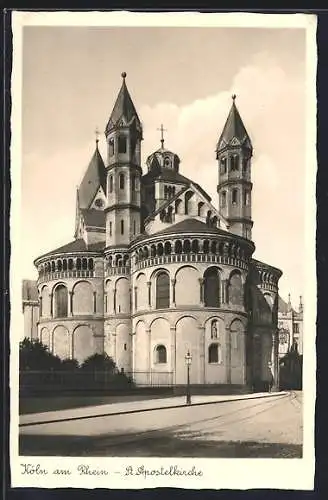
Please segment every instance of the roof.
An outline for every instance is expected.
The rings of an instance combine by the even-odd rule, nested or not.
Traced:
[[[222,142],[223,140],[225,144],[230,144],[233,138],[237,138],[242,145],[247,141],[250,148],[252,147],[251,142],[236,105],[235,102],[235,96],[233,96],[233,102],[227,119],[223,129],[222,133],[218,142],[217,150],[223,149]]]
[[[122,73],[123,80],[122,85],[113,108],[113,109],[106,127],[106,131],[110,130],[113,127],[118,124],[121,119],[124,118],[126,123],[130,123],[133,118],[135,118],[140,127],[141,126],[140,121],[131,97],[126,85],[125,80],[126,74]]]
[[[23,280],[22,285],[22,295],[23,301],[38,301],[38,295],[37,282],[33,280]]]
[[[78,190],[78,194],[79,208],[89,208],[99,188],[102,187],[103,191],[106,192],[106,171],[104,163],[97,146],[96,149],[92,157]]]
[[[143,182],[147,183],[148,179],[154,179],[162,180],[165,182],[179,183],[184,185],[188,185],[193,184],[202,194],[207,200],[211,200],[210,196],[208,195],[200,185],[194,182],[190,179],[182,175],[178,172],[170,168],[162,167],[160,171],[156,172],[151,171],[146,174],[142,177]]]
[[[292,312],[296,312],[292,307],[290,303],[289,304],[283,300],[279,295],[278,298],[278,312],[285,314],[292,311]]]
[[[214,227],[210,227],[206,224],[198,220],[199,219],[188,218],[158,232],[154,234],[157,235],[167,234],[174,233],[191,233],[189,232],[200,233],[210,234],[219,235],[217,234],[223,235],[227,235],[232,236],[232,233]]]
[[[97,242],[89,245],[87,245],[84,239],[76,239],[76,240],[55,249],[42,255],[35,260],[37,260],[44,257],[49,256],[53,254],[57,254],[81,252],[100,252],[104,250],[105,246],[105,241],[101,242]]]
[[[81,209],[81,212],[83,216],[86,226],[97,227],[105,228],[105,214],[103,210],[93,209]]]

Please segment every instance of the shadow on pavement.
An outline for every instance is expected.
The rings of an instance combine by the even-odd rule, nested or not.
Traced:
[[[52,436],[28,435],[21,435],[19,439],[19,454],[28,456],[65,456],[90,457],[94,456],[141,457],[187,457],[210,458],[302,458],[302,445],[279,443],[267,443],[252,441],[221,441],[201,439],[201,435],[195,439],[182,438],[170,432],[159,431],[147,436],[147,433],[135,433],[129,437],[125,434],[112,436],[106,435],[93,437],[60,435]]]

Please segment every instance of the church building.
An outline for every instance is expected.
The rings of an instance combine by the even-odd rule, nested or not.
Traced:
[[[168,150],[162,135],[160,148],[148,155],[146,166],[141,163],[142,125],[126,83],[126,74],[122,72],[122,83],[104,132],[107,146],[107,158],[101,158],[97,139],[94,153],[76,194],[76,214],[74,240],[34,260],[38,275],[35,292],[30,292],[32,302],[27,310],[33,307],[37,326],[34,334],[60,358],[74,358],[81,362],[93,353],[106,353],[113,358],[119,370],[131,375],[137,385],[180,385],[186,383],[186,354],[191,354],[190,379],[192,384],[224,384],[247,387],[272,379],[278,384],[278,282],[283,272],[271,265],[254,259],[255,244],[252,238],[252,143],[236,105],[236,96],[232,97],[231,107],[216,144],[216,154],[213,158],[213,178],[217,177],[218,205],[200,185],[184,175],[178,153]]]

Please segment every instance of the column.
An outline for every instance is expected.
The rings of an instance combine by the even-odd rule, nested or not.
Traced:
[[[72,316],[73,314],[73,291],[69,291],[68,294],[69,292],[68,303],[68,316]]]
[[[227,384],[231,384],[231,336],[230,327],[226,325],[226,333],[225,337],[226,343],[225,341],[226,347],[226,382]]]
[[[114,288],[113,291],[113,313],[116,314],[116,288]]]
[[[147,282],[148,294],[148,308],[151,309],[151,282],[149,281]]]
[[[204,306],[204,280],[203,278],[199,278],[199,283],[200,289],[199,287],[200,295],[200,305]]]
[[[108,311],[108,299],[107,292],[105,292],[104,295],[104,312],[107,313]]]
[[[226,303],[226,280],[222,280],[221,283],[221,303],[224,304]]]
[[[51,293],[49,294],[50,306],[50,317],[53,318],[53,294]]]
[[[272,389],[274,391],[279,391],[279,363],[278,348],[279,346],[278,331],[277,329],[273,331],[272,338],[272,355],[273,353],[272,360],[272,369],[273,379],[274,377]]]
[[[152,363],[151,348],[151,330],[149,329],[145,329],[145,332],[147,336],[148,342],[147,350],[148,354],[148,373],[145,374],[145,379],[149,385],[150,387],[152,383],[151,368]]]
[[[117,361],[117,337],[116,333],[112,333],[111,336],[112,338],[113,336],[113,357],[116,364]]]
[[[134,381],[135,378],[135,342],[136,334],[137,333],[133,332],[131,334],[130,332],[131,338],[131,374]]]
[[[135,285],[134,290],[134,312],[136,312],[138,308],[137,297],[137,288]]]
[[[206,383],[206,353],[205,332],[205,327],[203,326],[204,327],[199,327],[200,340],[199,344],[200,348],[200,365],[199,369],[200,373],[199,373],[197,378],[199,383],[204,384]]]
[[[69,332],[69,359],[73,359],[74,351],[74,336],[73,332]]]
[[[176,327],[175,326],[171,327],[170,326],[171,346],[171,363],[172,379],[172,384],[175,385],[176,383]]]
[[[171,279],[171,286],[170,303],[170,307],[176,307],[175,292],[175,287],[176,281],[175,279]]]

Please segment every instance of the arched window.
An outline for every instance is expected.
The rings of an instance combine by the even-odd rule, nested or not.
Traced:
[[[51,271],[54,272],[55,272],[55,263],[53,260],[51,263]]]
[[[113,156],[114,154],[114,138],[111,138],[108,143],[108,151],[109,157]]]
[[[109,226],[109,235],[112,236],[112,221],[110,221]]]
[[[177,240],[175,243],[175,253],[177,254],[181,254],[182,252],[182,244],[180,240]]]
[[[225,174],[227,170],[227,158],[223,157],[222,159],[221,157],[220,164],[220,168],[221,174]]]
[[[211,363],[219,363],[221,362],[220,355],[220,348],[219,344],[215,343],[212,344],[211,343],[208,349],[208,362]]]
[[[190,253],[191,249],[191,245],[189,240],[184,240],[183,245],[183,252],[186,253]]]
[[[230,159],[230,163],[231,171],[235,171],[239,170],[239,156],[237,155],[232,155]]]
[[[92,258],[91,257],[88,261],[88,268],[91,272],[94,268],[94,262]]]
[[[164,253],[167,255],[171,254],[171,244],[168,240],[166,243],[165,241],[164,248]]]
[[[73,260],[74,259],[70,258],[68,260],[68,268],[69,270],[73,270],[74,264]]]
[[[76,263],[76,268],[77,270],[81,270],[82,266],[82,263],[81,258],[77,258]]]
[[[198,253],[199,251],[199,245],[198,240],[192,240],[191,248],[193,253]]]
[[[222,208],[226,207],[227,200],[226,191],[223,191],[221,194],[220,201],[221,199],[221,206]]]
[[[205,271],[204,276],[204,303],[206,307],[220,307],[220,276],[218,268],[212,267]]]
[[[166,347],[163,345],[158,345],[156,348],[155,355],[156,353],[156,363],[160,364],[164,364],[167,363],[167,354]]]
[[[124,220],[121,220],[121,233],[123,236],[124,232]]]
[[[63,259],[63,271],[67,271],[67,260],[65,259]]]
[[[169,298],[170,292],[169,287],[170,289],[169,277],[167,273],[165,272],[161,272],[157,275],[156,284],[156,307],[157,309],[168,308],[169,306]]]
[[[160,242],[157,246],[157,254],[158,256],[162,256],[164,252],[163,244],[161,243]]]
[[[203,202],[199,202],[198,205],[198,216],[202,216],[202,215],[204,204]]]
[[[62,271],[62,262],[63,261],[59,260],[57,262],[57,267],[58,271]]]
[[[68,313],[68,292],[66,286],[62,285],[58,285],[55,290],[54,295],[55,306],[54,310],[55,314],[54,315],[58,318],[67,317]]]
[[[88,265],[87,264],[87,260],[88,259],[84,258],[82,260],[82,268],[83,270],[87,270]]]
[[[250,203],[250,192],[247,190],[245,190],[244,193],[244,205],[248,206]]]
[[[119,176],[119,185],[120,189],[124,189],[125,184],[125,180],[124,175],[122,172]]]
[[[218,321],[215,319],[211,321],[211,339],[218,339]]]
[[[113,176],[111,175],[109,179],[109,192],[112,193],[113,189]]]
[[[209,252],[209,241],[207,240],[206,239],[203,243],[203,252],[204,254],[208,254]]]
[[[118,138],[118,153],[126,153],[127,151],[127,141],[125,136],[124,135],[120,135]]]
[[[232,192],[232,203],[236,204],[238,201],[238,191],[237,189],[233,189]]]

